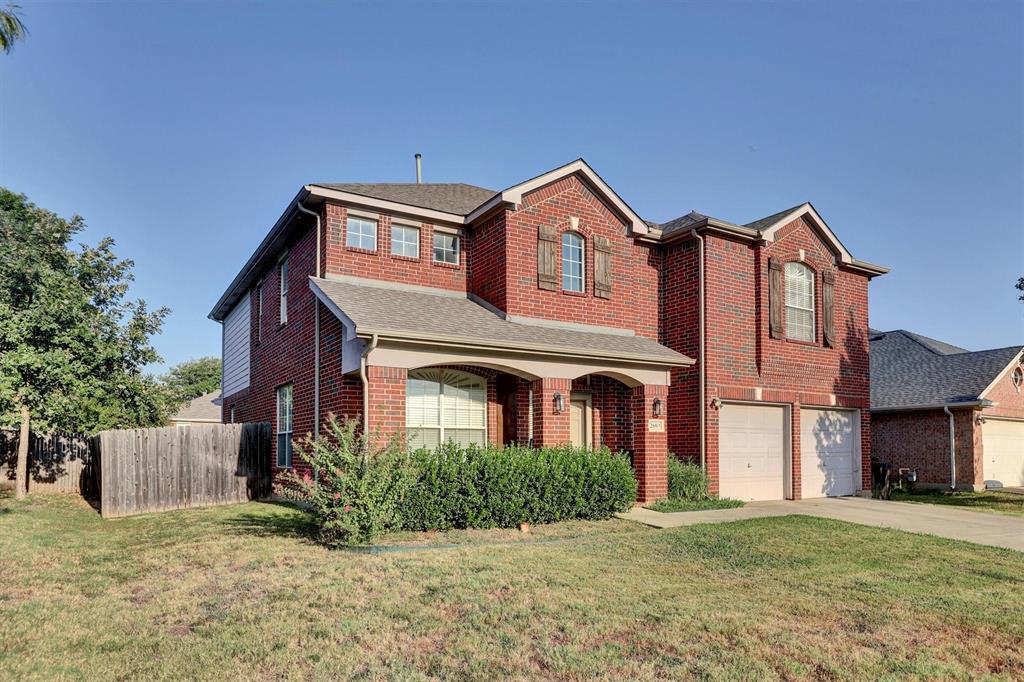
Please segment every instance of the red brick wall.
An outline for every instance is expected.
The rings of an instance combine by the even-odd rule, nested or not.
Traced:
[[[465,237],[468,262],[468,290],[501,310],[505,310],[507,303],[507,285],[505,213],[501,212],[473,227]]]
[[[912,412],[880,413],[872,414],[872,441],[873,453],[880,461],[890,463],[895,469],[904,468],[917,470],[919,483],[946,485],[950,484],[949,419],[942,409]],[[981,430],[976,423],[977,411],[969,409],[953,410],[958,484],[983,485],[984,480],[980,458],[981,452],[980,442]]]
[[[257,328],[260,288],[251,291],[250,386],[246,389],[224,398],[222,419],[230,419],[230,407],[236,407],[236,422],[270,421],[274,433],[277,433],[276,388],[290,382],[293,386],[293,432],[296,442],[313,431],[314,377],[314,351],[315,299],[308,287],[308,277],[315,272],[315,230],[308,230],[290,245],[288,255],[288,319],[285,325],[280,324],[280,268],[275,266],[264,275],[262,286],[263,311],[262,332]],[[304,467],[296,452],[292,460],[297,469]],[[321,308],[321,323],[334,316]],[[275,464],[277,444],[273,438],[271,460]]]
[[[869,484],[871,436],[869,407],[867,277],[837,268],[836,259],[813,229],[801,219],[781,229],[774,242],[763,247],[715,235],[705,235],[706,359],[706,456],[713,492],[718,490],[718,411],[709,407],[712,398],[791,404],[793,421],[791,438],[794,494],[799,496],[800,456],[799,405],[829,406],[834,393],[837,407],[861,409],[862,483]],[[814,344],[771,338],[768,327],[768,257],[776,257],[785,262],[799,260],[802,248],[805,263],[815,271],[816,339]],[[666,250],[661,309],[663,343],[698,360],[697,305],[698,291],[696,241],[690,240]],[[673,385],[669,402],[669,448],[679,456],[696,459],[698,452],[698,377],[697,368],[673,370]],[[821,274],[826,268],[835,272],[835,349],[823,344],[821,297]]]
[[[1001,378],[985,397],[998,405],[984,410],[984,416],[998,416],[1024,419],[1024,385],[1019,390],[1012,385],[1012,369]]]
[[[627,233],[627,228],[577,177],[568,177],[526,195],[519,210],[506,212],[506,312],[515,315],[629,329],[649,338],[658,339],[658,286],[660,258],[657,248],[637,243]],[[579,217],[578,231],[586,240],[584,293],[541,290],[537,285],[537,245],[539,225],[553,225],[564,231],[571,230],[569,217]],[[597,235],[608,238],[612,246],[612,295],[609,300],[593,296],[594,239]],[[559,281],[561,276],[559,247]]]
[[[391,255],[391,218],[383,213],[378,216],[377,248],[374,252],[346,247],[346,226],[348,210],[345,206],[327,202],[324,209],[325,245],[325,269],[327,273],[464,291],[466,287],[466,250],[464,240],[460,240],[461,253],[458,266],[433,262],[433,226],[427,223],[420,223],[420,257],[415,259]]]

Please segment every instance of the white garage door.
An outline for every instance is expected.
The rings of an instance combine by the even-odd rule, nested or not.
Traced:
[[[860,475],[858,439],[859,423],[856,411],[813,409],[803,408],[801,412],[801,497],[805,499],[832,496],[852,495],[859,489]]]
[[[987,418],[982,428],[983,442],[984,475],[986,487],[1024,486],[1024,422],[1019,422]]]
[[[720,410],[719,443],[719,497],[746,500],[776,500],[784,498],[784,480],[785,440],[784,435],[785,409],[781,407],[733,404],[723,404]]]

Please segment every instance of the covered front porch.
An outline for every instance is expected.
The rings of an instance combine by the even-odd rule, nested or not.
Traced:
[[[621,330],[594,331],[578,326],[512,322],[486,306],[465,297],[408,287],[397,288],[338,280],[313,280],[310,287],[344,325],[343,369],[362,380],[366,432],[384,437],[402,433],[413,447],[432,447],[448,440],[465,443],[542,447],[569,444],[630,452],[638,484],[638,499],[644,503],[667,495],[667,403],[671,369],[693,361],[652,341]]]

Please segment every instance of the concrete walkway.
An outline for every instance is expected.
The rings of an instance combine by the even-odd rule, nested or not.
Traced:
[[[1024,552],[1024,518],[953,508],[947,506],[886,501],[855,497],[844,497],[793,501],[751,502],[740,508],[689,512],[661,513],[639,507],[616,516],[658,528],[669,528],[707,523],[717,523],[764,517],[791,515],[805,515],[926,534],[980,544],[1012,549]]]

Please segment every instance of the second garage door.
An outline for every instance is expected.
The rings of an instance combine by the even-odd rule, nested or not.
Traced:
[[[983,441],[984,477],[987,487],[994,488],[1010,486],[1024,486],[1024,422],[987,418],[982,428]]]
[[[785,439],[784,435],[785,413],[784,407],[740,404],[723,404],[720,410],[719,437],[719,497],[746,500],[783,500],[785,491],[784,485]]]
[[[858,437],[859,423],[856,412],[852,411],[803,408],[800,415],[801,427],[801,497],[805,499],[832,496],[852,495],[857,491],[860,475]]]

